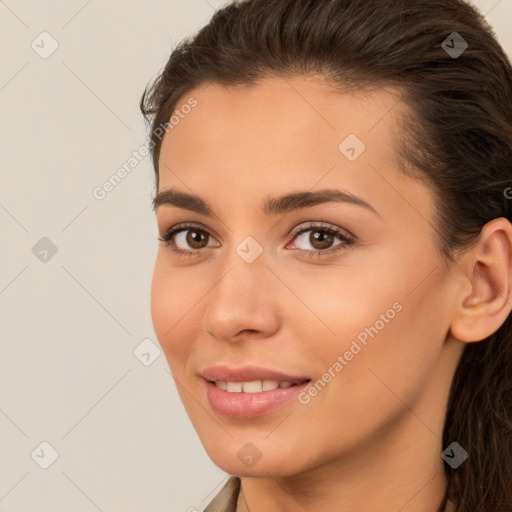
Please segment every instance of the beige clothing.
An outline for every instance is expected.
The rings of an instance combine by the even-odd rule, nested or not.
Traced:
[[[202,512],[236,512],[237,501],[240,489],[240,478],[233,476],[231,476],[221,490]]]

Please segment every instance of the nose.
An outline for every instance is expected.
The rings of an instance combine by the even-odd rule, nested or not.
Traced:
[[[225,260],[222,271],[221,276],[206,298],[207,304],[203,319],[203,326],[206,332],[219,341],[234,343],[247,338],[256,339],[272,336],[279,328],[280,315],[278,310],[279,306],[277,287],[277,281],[274,275],[267,267],[263,254],[250,264],[245,261],[233,251],[233,256]]]

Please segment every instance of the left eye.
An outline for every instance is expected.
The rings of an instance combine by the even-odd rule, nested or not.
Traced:
[[[341,245],[348,245],[351,243],[351,239],[346,235],[338,231],[331,228],[313,227],[300,231],[294,238],[294,244],[299,249],[311,252],[325,252],[333,247]],[[340,243],[333,245],[336,239],[340,240]],[[309,244],[312,249],[306,246]]]

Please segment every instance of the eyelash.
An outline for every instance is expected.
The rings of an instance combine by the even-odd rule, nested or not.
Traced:
[[[331,248],[324,250],[311,250],[297,249],[309,256],[323,256],[330,255],[335,252],[344,248],[350,248],[355,241],[353,237],[338,229],[322,223],[313,223],[297,229],[293,234],[292,241],[304,232],[311,231],[320,231],[338,238],[343,242]],[[171,228],[162,236],[158,238],[159,241],[170,247],[173,252],[179,257],[187,257],[200,256],[204,253],[203,249],[193,249],[187,250],[176,247],[175,243],[173,239],[176,234],[191,229],[206,233],[209,237],[211,235],[207,230],[195,224],[188,223],[184,223]]]

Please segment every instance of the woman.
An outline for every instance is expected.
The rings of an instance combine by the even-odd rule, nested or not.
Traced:
[[[486,21],[471,5],[459,0],[250,0],[227,5],[195,36],[176,47],[160,77],[145,91],[140,108],[151,123],[152,153],[156,175],[155,208],[161,242],[154,270],[151,304],[154,327],[190,419],[211,459],[231,477],[205,511],[304,511],[499,512],[512,510],[512,262],[512,67]]]

